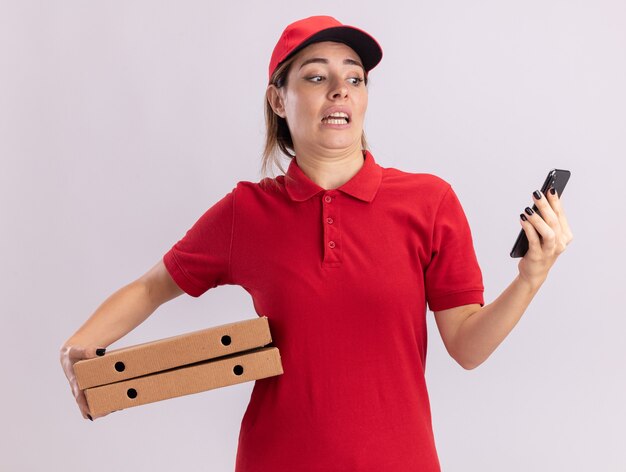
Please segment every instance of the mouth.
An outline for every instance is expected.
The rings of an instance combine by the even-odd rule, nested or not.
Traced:
[[[326,116],[326,117],[322,118],[321,122],[325,124],[336,125],[344,125],[350,123],[350,118],[348,114],[344,112],[336,112]]]

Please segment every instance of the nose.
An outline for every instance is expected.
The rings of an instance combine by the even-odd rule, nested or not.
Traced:
[[[348,94],[348,88],[344,80],[339,77],[335,77],[332,82],[329,91],[329,98],[332,100],[346,98]]]

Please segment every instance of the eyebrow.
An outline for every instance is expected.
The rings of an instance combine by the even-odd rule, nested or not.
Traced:
[[[300,65],[300,69],[306,65],[312,63],[317,63],[328,64],[329,62],[327,59],[323,58],[311,58],[306,60]],[[353,59],[344,59],[343,64],[346,65],[355,65],[360,67],[364,70],[365,70],[364,66],[358,61],[357,61]]]

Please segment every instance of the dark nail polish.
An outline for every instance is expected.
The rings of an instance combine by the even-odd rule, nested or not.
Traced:
[[[91,422],[92,420],[93,422],[93,417],[92,419],[91,415],[88,414],[87,416]]]
[[[530,216],[534,214],[534,212],[530,207],[526,207],[525,210],[526,213]]]
[[[533,192],[534,197],[538,200],[539,199],[541,199],[541,193],[537,190]]]
[[[523,221],[527,221],[527,217],[522,213],[521,215],[520,213],[520,217]]]
[[[553,195],[557,194],[556,193],[556,189],[553,187],[551,188],[550,189],[550,193]]]
[[[106,349],[104,348],[99,348],[96,350],[96,354],[99,356],[104,356]]]

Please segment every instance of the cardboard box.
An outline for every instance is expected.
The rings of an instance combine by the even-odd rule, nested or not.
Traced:
[[[282,374],[283,372],[278,347],[264,347],[240,354],[236,354],[223,358],[204,362],[97,387],[86,389],[85,393],[92,416],[100,416],[115,411],[158,401],[213,389]]]
[[[133,346],[109,351],[104,356],[80,361],[73,365],[78,385],[81,390],[134,378],[178,367],[225,356],[264,346],[272,342],[267,316],[253,319],[240,321],[189,333]]]

